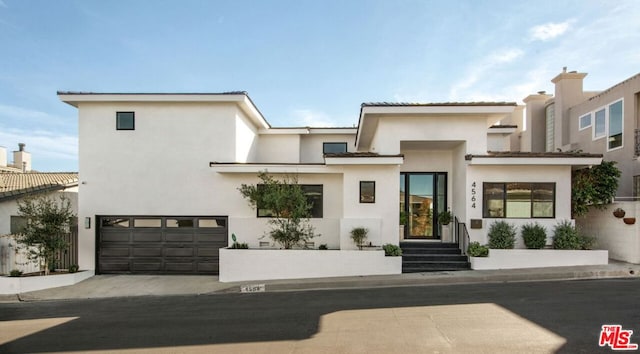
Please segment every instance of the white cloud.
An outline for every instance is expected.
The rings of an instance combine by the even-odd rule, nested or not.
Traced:
[[[335,120],[331,119],[328,115],[322,112],[310,110],[311,109],[295,109],[292,113],[295,126],[322,127],[334,127],[338,126]]]
[[[450,91],[449,99],[454,101],[459,100],[462,96],[469,97],[463,94],[465,90],[469,89],[481,80],[486,78],[494,72],[499,66],[511,63],[518,59],[524,55],[524,51],[518,48],[510,48],[493,52],[484,58],[479,60],[478,64],[473,64],[471,69],[466,73],[464,74],[464,78],[456,83],[454,83]]]
[[[536,40],[543,41],[547,41],[553,39],[562,35],[569,30],[572,24],[575,20],[571,19],[564,22],[558,23],[549,23],[538,25],[533,27],[529,29],[530,40],[534,41]]]

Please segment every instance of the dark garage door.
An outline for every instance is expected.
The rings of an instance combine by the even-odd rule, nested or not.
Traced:
[[[219,274],[219,248],[227,247],[227,217],[209,217],[131,216],[97,216],[97,229],[97,268],[99,274],[115,274],[119,273],[138,274]]]

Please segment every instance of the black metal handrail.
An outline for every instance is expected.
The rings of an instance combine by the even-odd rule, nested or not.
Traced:
[[[455,223],[455,232],[454,232],[456,240],[453,242],[457,242],[460,249],[463,255],[467,255],[467,250],[470,240],[469,234],[465,223],[460,222],[457,217],[454,217]]]

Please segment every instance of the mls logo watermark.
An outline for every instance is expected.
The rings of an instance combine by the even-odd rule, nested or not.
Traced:
[[[631,342],[631,336],[634,332],[631,330],[624,330],[621,325],[603,325],[600,333],[599,344],[600,347],[610,346],[614,350],[637,350],[639,345]]]

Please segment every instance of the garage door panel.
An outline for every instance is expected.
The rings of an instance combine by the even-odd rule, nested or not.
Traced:
[[[119,261],[113,260],[108,261],[110,262],[105,262],[100,264],[101,271],[110,272],[129,272],[130,270],[130,263],[128,259]]]
[[[153,260],[138,260],[134,259],[132,263],[132,271],[136,272],[153,271],[161,271],[162,269],[162,263],[161,259]]]
[[[194,240],[194,235],[191,233],[181,233],[167,232],[165,238],[166,242],[193,242]]]
[[[110,231],[106,232],[102,232],[101,237],[101,242],[107,242],[105,243],[114,242],[129,242],[131,233],[128,231]]]
[[[215,257],[217,258],[219,254],[219,247],[204,247],[200,246],[197,250],[197,255],[201,257]]]
[[[172,272],[176,272],[193,273],[195,270],[195,266],[194,262],[185,263],[179,262],[166,262],[165,265],[166,270]]]
[[[96,223],[99,227],[98,232],[98,273],[169,274],[219,274],[219,248],[227,247],[227,237],[228,233],[226,217],[209,217],[135,216],[104,216]],[[113,219],[134,220],[130,223],[119,223],[116,228],[113,223],[105,222]],[[188,227],[175,222],[171,224],[171,220],[193,220]]]
[[[146,231],[148,232],[134,232],[133,237],[133,241],[136,242],[161,242],[162,240],[162,232],[158,231],[152,232]]]
[[[192,247],[176,248],[170,247],[168,247],[163,250],[165,250],[164,255],[167,257],[193,257],[194,255],[194,250]]]
[[[128,247],[102,247],[100,250],[100,255],[104,257],[126,257],[130,256],[130,248]]]
[[[226,237],[227,239],[226,233],[220,232],[213,233],[209,232],[205,233],[200,233],[196,235],[196,240],[199,242],[224,242],[226,247]]]
[[[134,247],[132,248],[133,252],[133,255],[137,257],[161,257],[162,255],[162,247]]]

